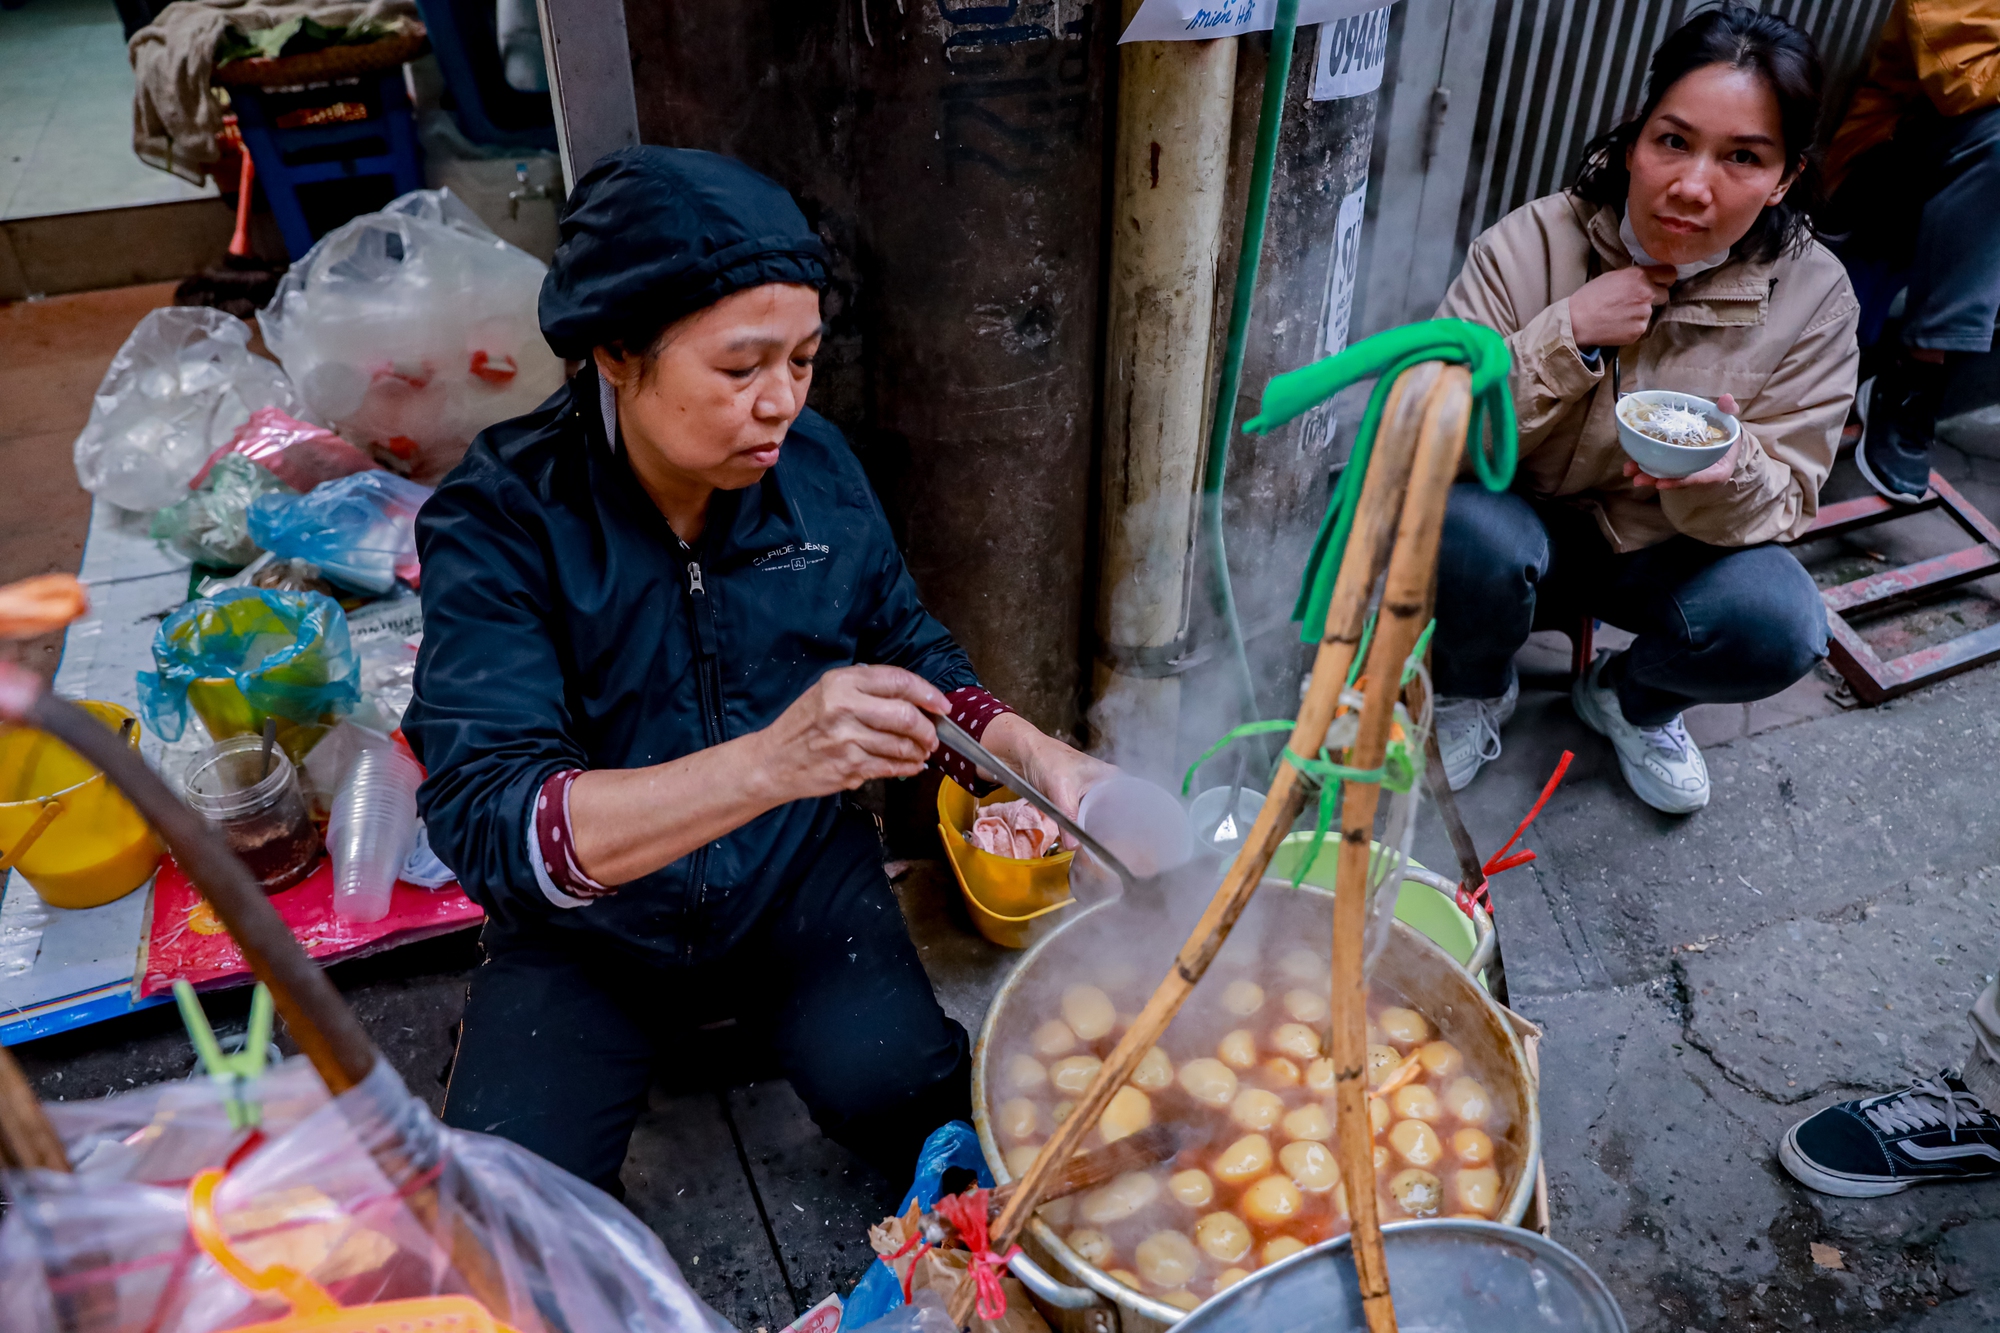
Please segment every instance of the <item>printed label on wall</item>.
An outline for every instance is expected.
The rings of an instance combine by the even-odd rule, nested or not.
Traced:
[[[1387,6],[1319,25],[1316,71],[1310,94],[1312,101],[1326,101],[1364,95],[1377,90],[1381,85],[1385,64],[1390,11]]]
[[[1342,351],[1347,344],[1352,303],[1357,281],[1362,224],[1364,219],[1367,181],[1365,175],[1355,189],[1343,198],[1338,212],[1336,230],[1331,249],[1326,329],[1323,345],[1326,354],[1331,355]]]
[[[1278,0],[1145,0],[1120,39],[1120,43],[1141,40],[1207,40],[1273,29]],[[1299,0],[1297,27],[1329,23],[1375,10],[1380,0]]]

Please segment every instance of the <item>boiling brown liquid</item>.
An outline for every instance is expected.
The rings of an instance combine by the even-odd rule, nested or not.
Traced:
[[[1161,1121],[1193,1128],[1192,1143],[1170,1163],[1123,1177],[1102,1189],[1044,1206],[1040,1214],[1085,1259],[1139,1290],[1187,1308],[1262,1266],[1349,1230],[1347,1188],[1337,1166],[1333,1069],[1324,1054],[1330,981],[1327,955],[1297,942],[1321,936],[1326,900],[1278,894],[1242,926],[1162,1040],[1082,1142],[1088,1150]],[[1379,1211],[1384,1222],[1454,1215],[1490,1218],[1498,1212],[1519,1171],[1490,1082],[1416,1007],[1385,993],[1371,999],[1369,1077]],[[1060,957],[1037,962],[1042,989],[1011,1001],[987,1071],[988,1115],[1016,1179],[1084,1089],[1152,988],[1138,967],[1086,963],[1110,941],[1080,939]]]

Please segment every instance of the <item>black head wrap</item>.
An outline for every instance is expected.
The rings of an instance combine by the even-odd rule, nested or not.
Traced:
[[[570,194],[560,224],[560,242],[539,295],[539,321],[545,337],[557,356],[584,360],[596,346],[644,341],[666,326],[739,290],[769,283],[797,283],[824,290],[827,282],[827,252],[787,190],[733,158],[696,150],[641,146],[613,152],[593,165]]]

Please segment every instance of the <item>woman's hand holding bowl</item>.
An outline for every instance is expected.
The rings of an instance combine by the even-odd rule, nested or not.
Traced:
[[[988,725],[982,741],[1001,761],[1010,765],[1072,818],[1076,818],[1083,795],[1095,784],[1119,770],[1040,731],[1020,715],[1010,713],[994,718]],[[1070,839],[1064,834],[1064,845],[1070,845]]]
[[[1718,483],[1729,479],[1736,467],[1743,446],[1744,432],[1739,429],[1736,438],[1723,456],[1708,467],[1682,478],[1656,478],[1642,471],[1637,463],[1629,460],[1623,464],[1623,474],[1638,486],[1666,490]],[[1724,415],[1738,417],[1741,411],[1732,395],[1724,393],[1715,402]]]

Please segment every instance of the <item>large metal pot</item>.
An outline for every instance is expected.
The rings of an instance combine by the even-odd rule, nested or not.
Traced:
[[[1392,922],[1390,939],[1375,965],[1373,981],[1411,1000],[1478,1066],[1488,1071],[1495,1102],[1509,1112],[1505,1137],[1513,1169],[1498,1221],[1518,1225],[1532,1203],[1539,1159],[1540,1123],[1533,1082],[1520,1041],[1503,1011],[1446,952],[1402,922]],[[1188,1317],[1182,1310],[1123,1285],[1076,1254],[1043,1219],[1036,1217],[1021,1239],[1029,1261],[1016,1263],[1015,1272],[1045,1304],[1054,1307],[1064,1328],[1151,1333]],[[1009,1026],[1009,1015],[1036,989],[1076,970],[1089,956],[1080,947],[1132,910],[1115,899],[1076,914],[1027,952],[994,997],[975,1046],[972,1079],[973,1116],[984,1154],[998,1182],[1011,1180],[989,1117],[987,1089],[995,1035]],[[1331,901],[1330,892],[1307,885],[1295,890],[1287,880],[1264,879],[1244,920],[1272,896],[1301,892]]]

